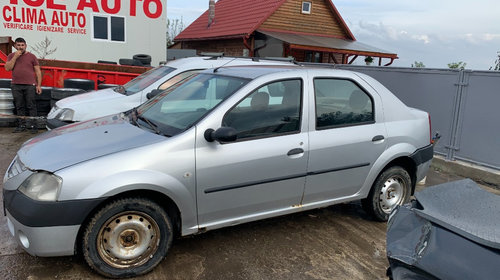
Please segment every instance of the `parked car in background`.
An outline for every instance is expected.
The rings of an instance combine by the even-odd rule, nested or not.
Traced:
[[[282,59],[241,58],[218,56],[201,56],[174,60],[166,64],[152,69],[135,78],[123,86],[84,93],[62,99],[55,104],[47,116],[47,128],[51,129],[72,123],[123,112],[138,106],[146,101],[148,93],[156,89],[163,90],[185,78],[204,69],[226,66],[249,65],[294,65],[290,62]]]
[[[135,109],[126,112],[58,128],[33,138],[22,146],[5,174],[3,196],[9,229],[17,241],[28,253],[38,256],[72,255],[79,250],[92,269],[107,277],[127,277],[143,274],[153,269],[165,256],[175,236],[184,236],[233,225],[355,200],[362,200],[363,208],[377,220],[385,221],[394,207],[408,202],[417,182],[425,176],[433,156],[430,118],[426,112],[407,107],[388,90],[371,77],[350,71],[304,67],[280,66],[242,66],[211,69],[194,74],[182,83],[169,88]]]

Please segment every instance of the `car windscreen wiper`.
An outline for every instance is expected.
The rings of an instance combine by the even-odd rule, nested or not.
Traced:
[[[123,85],[120,85],[116,87],[115,86],[114,91],[124,95],[127,95],[127,91]]]
[[[156,134],[163,135],[159,129],[158,130],[158,125],[151,121],[147,118],[144,117],[140,115],[137,115],[137,113],[136,113],[137,119],[141,120],[147,123],[153,130]]]
[[[137,121],[137,117],[138,113],[137,112],[137,108],[135,107],[130,110],[124,113],[125,115],[129,117],[130,123],[131,123],[136,126],[140,126],[139,125]]]

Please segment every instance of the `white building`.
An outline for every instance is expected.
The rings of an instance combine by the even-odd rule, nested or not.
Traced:
[[[47,39],[52,43],[47,50],[57,49],[54,53],[44,58],[53,59],[86,62],[95,62],[102,60],[118,62],[120,58],[131,58],[136,54],[149,54],[152,58],[152,65],[158,65],[160,61],[166,61],[166,39],[167,25],[166,0],[3,0],[0,18],[2,22],[0,28],[0,36],[11,36],[13,41],[18,37],[23,37],[27,42],[29,51],[40,57],[40,52],[36,52],[33,47]]]

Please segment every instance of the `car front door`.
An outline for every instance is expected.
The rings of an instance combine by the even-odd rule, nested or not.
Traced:
[[[304,85],[303,79],[298,78],[271,82],[254,90],[235,105],[220,113],[220,115],[197,126],[196,161],[196,172],[199,227],[214,228],[254,220],[275,215],[281,211],[287,211],[299,204],[304,190],[308,153],[307,123],[303,116],[303,100],[302,96]],[[237,141],[227,143],[209,142],[203,137],[206,129],[220,127],[221,125],[227,127],[233,127],[237,132]]]
[[[386,141],[387,135],[383,119],[382,109],[380,97],[375,93],[370,93],[357,82],[350,79],[324,78],[315,78],[313,82],[315,111],[310,113],[311,124],[312,128],[310,134],[310,147],[307,182],[304,194],[303,204],[322,203],[355,195],[361,188],[373,164],[386,148]]]

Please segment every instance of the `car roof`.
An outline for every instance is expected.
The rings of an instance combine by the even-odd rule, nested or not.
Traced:
[[[175,60],[170,61],[164,66],[172,67],[178,69],[184,70],[199,69],[204,69],[217,67],[224,66],[247,65],[293,65],[293,62],[289,61],[285,59],[274,58],[267,58],[239,57],[228,57],[206,56],[199,56],[195,57],[182,58]]]
[[[334,69],[332,67],[318,66],[310,66],[288,65],[252,65],[250,66],[227,66],[204,70],[202,73],[214,73],[222,75],[232,76],[250,79],[255,79],[258,77],[270,74],[282,72],[301,72],[306,71],[313,70],[318,73],[323,73],[326,75],[330,75],[334,73],[347,73],[345,72],[353,73],[350,71]]]

